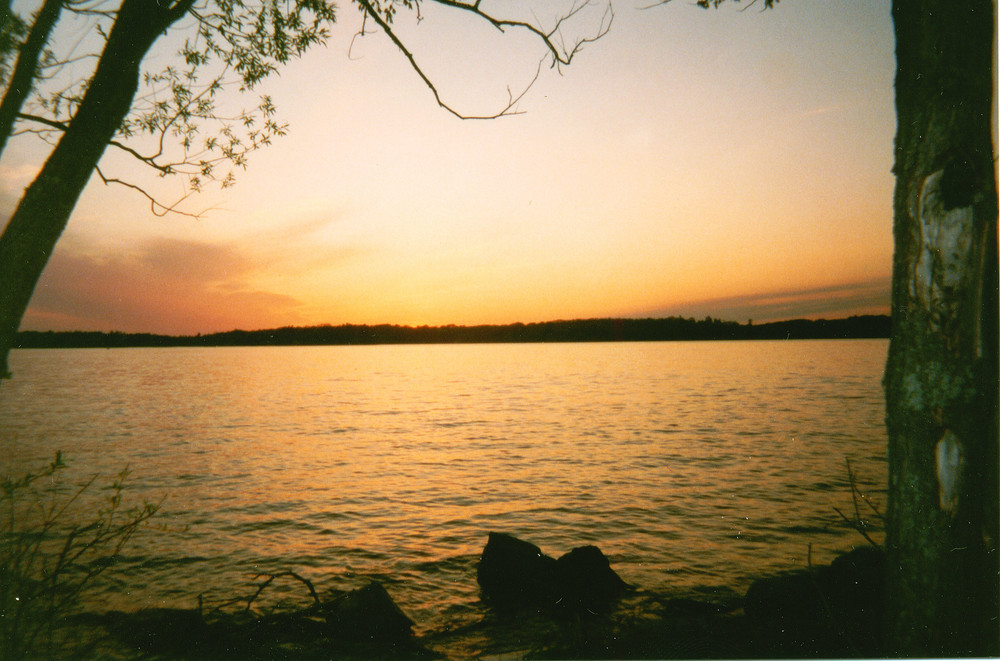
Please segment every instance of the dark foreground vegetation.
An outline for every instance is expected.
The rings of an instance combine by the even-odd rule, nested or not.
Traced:
[[[83,633],[76,640],[91,640],[84,653],[107,658],[200,659],[362,659],[525,658],[529,659],[814,658],[872,658],[883,655],[880,634],[885,559],[880,548],[867,545],[840,556],[831,563],[757,580],[742,600],[714,603],[648,593],[622,582],[596,546],[580,547],[555,560],[528,542],[504,534],[491,533],[479,564],[478,576],[486,615],[478,622],[420,636],[413,634],[413,622],[402,612],[382,585],[375,581],[353,591],[318,594],[308,579],[288,573],[305,584],[313,600],[308,607],[264,612],[251,608],[252,599],[237,610],[161,609],[78,615],[70,621]],[[472,648],[457,641],[474,639]]]
[[[794,320],[755,325],[715,319],[710,317],[700,320],[678,317],[654,319],[595,319],[502,325],[416,327],[391,325],[355,325],[295,327],[250,331],[238,330],[197,336],[174,336],[138,333],[72,331],[60,332],[21,331],[17,337],[15,348],[93,348],[197,346],[340,345],[482,343],[732,340],[829,339],[888,338],[891,330],[890,318],[886,316],[854,316],[845,319],[829,320]]]

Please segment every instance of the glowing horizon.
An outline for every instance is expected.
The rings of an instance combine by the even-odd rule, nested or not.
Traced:
[[[346,52],[357,27],[346,11],[328,43],[265,85],[292,132],[255,156],[233,190],[192,198],[189,210],[214,208],[201,219],[153,217],[142,197],[92,181],[48,265],[21,327],[27,330],[92,330],[191,334],[254,328],[332,324],[467,325],[636,316],[714,317],[743,322],[888,313],[892,242],[893,41],[888,1],[838,4],[802,1],[768,11],[702,10],[676,3],[644,11],[618,4],[612,33],[588,47],[560,77],[546,70],[520,106],[524,114],[493,121],[463,122],[437,108],[427,90],[383,34],[367,35]],[[473,111],[492,107],[533,73],[535,52],[518,41],[486,54],[485,36],[472,32],[464,52],[440,50],[440,38],[470,27],[434,10],[405,32],[450,102]],[[19,136],[0,163],[0,217],[7,216],[44,156],[27,136]],[[109,152],[101,167],[129,171],[130,163]],[[181,193],[180,183],[151,180],[167,197]]]

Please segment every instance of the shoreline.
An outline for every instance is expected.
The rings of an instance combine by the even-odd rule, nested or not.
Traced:
[[[813,320],[800,319],[753,325],[752,320],[745,324],[708,317],[704,320],[676,317],[653,319],[590,319],[522,324],[463,326],[342,325],[338,326],[288,327],[252,331],[234,330],[218,333],[178,336],[157,334],[90,331],[19,331],[14,345],[14,349],[69,348],[127,348],[257,346],[339,346],[343,345],[537,343],[757,340],[856,339],[886,339],[890,337],[891,321],[888,316],[870,315],[830,320],[823,319]]]
[[[652,592],[632,586],[619,597],[601,606],[570,607],[527,605],[507,610],[485,602],[482,618],[414,635],[408,627],[395,631],[385,625],[386,613],[409,620],[392,602],[348,610],[347,629],[331,630],[330,606],[364,590],[325,593],[307,608],[261,610],[242,608],[213,610],[166,608],[80,613],[67,620],[78,639],[89,641],[85,656],[108,658],[203,659],[371,659],[386,658],[437,659],[516,659],[763,658],[880,657],[878,634],[881,603],[882,549],[865,545],[839,555],[831,564],[787,571],[757,579],[742,598],[726,602],[705,601]]]

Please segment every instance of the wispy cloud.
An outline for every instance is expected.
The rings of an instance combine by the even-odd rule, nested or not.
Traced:
[[[300,322],[301,302],[291,296],[259,289],[252,284],[252,277],[260,267],[258,263],[234,247],[181,240],[159,239],[144,246],[136,254],[96,257],[67,250],[56,250],[37,287],[22,325],[25,329],[49,329],[116,330],[133,332],[188,333],[259,327]]]
[[[744,321],[750,319],[762,322],[799,318],[842,317],[854,314],[888,314],[890,301],[890,281],[888,277],[874,280],[814,288],[710,299],[675,305],[642,312],[633,316],[675,316],[695,317],[710,316],[727,320]]]
[[[857,103],[839,103],[841,104],[836,104],[812,108],[801,112],[796,116],[803,118],[829,114],[831,113],[842,112],[858,105]]]

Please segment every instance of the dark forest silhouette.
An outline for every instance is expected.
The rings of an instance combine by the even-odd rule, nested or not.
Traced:
[[[106,348],[129,347],[340,345],[488,343],[728,340],[843,339],[866,338],[889,338],[891,325],[889,317],[869,315],[833,320],[791,320],[755,325],[750,322],[743,324],[706,317],[702,320],[680,317],[637,319],[589,319],[506,325],[446,326],[354,325],[295,327],[248,331],[239,330],[203,335],[173,336],[156,334],[86,331],[22,331],[17,335],[15,348]]]

